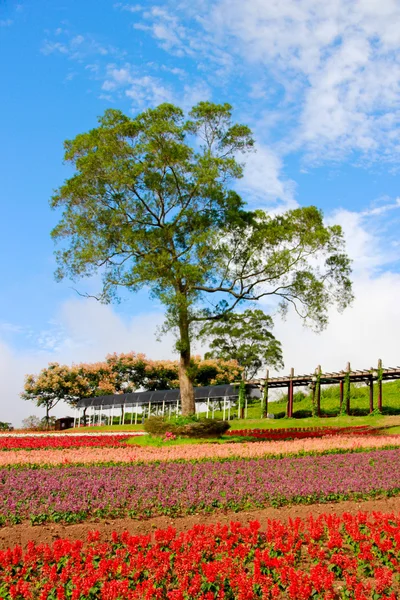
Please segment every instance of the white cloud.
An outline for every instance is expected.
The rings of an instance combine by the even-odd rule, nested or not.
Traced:
[[[295,102],[300,104],[299,128],[296,141],[297,147],[305,142],[315,158],[322,149],[331,156],[338,156],[350,150],[357,150],[368,153],[380,150],[387,155],[388,151],[397,153],[400,92],[400,69],[399,32],[400,4],[392,0],[361,0],[354,3],[347,0],[335,0],[328,3],[317,0],[290,0],[286,2],[255,0],[247,2],[223,0],[215,5],[209,20],[209,28],[227,36],[232,47],[237,49],[248,62],[263,64],[285,83],[289,79],[296,80],[301,96],[296,93]]]
[[[292,180],[285,180],[282,176],[283,164],[279,156],[271,149],[259,143],[256,146],[256,152],[247,155],[243,178],[239,182],[237,187],[239,192],[248,203],[264,208],[270,208],[276,206],[280,209],[285,209],[294,208],[297,204],[294,198],[295,184]]]
[[[134,13],[141,11],[143,8],[142,6],[138,4],[134,5],[120,3],[116,3],[115,5],[114,3],[114,8],[117,8],[123,11]]]
[[[212,92],[209,86],[203,81],[200,81],[189,84],[185,84],[183,92],[183,99],[181,103],[182,108],[187,111],[197,104],[201,101],[206,101],[211,99]]]
[[[335,223],[341,225],[345,236],[347,251],[353,262],[353,271],[359,275],[369,276],[385,268],[390,268],[391,264],[400,261],[400,253],[398,248],[394,245],[391,230],[391,223],[385,219],[385,212],[400,208],[400,203],[396,202],[373,208],[369,208],[359,212],[342,209],[335,210],[329,217],[328,224]]]
[[[41,51],[43,55],[61,54],[74,61],[81,62],[91,57],[111,57],[123,58],[125,53],[116,47],[109,44],[103,44],[97,41],[97,39],[90,35],[70,35],[66,30],[58,29],[54,35],[59,39],[61,35],[65,38],[61,41],[55,41],[51,39],[45,39],[42,44]],[[90,64],[89,68],[94,66]]]
[[[298,374],[312,372],[319,363],[325,371],[338,371],[344,369],[349,360],[353,369],[369,368],[376,365],[379,358],[383,359],[384,367],[397,366],[400,362],[398,343],[400,332],[400,275],[396,273],[386,273],[375,278],[368,276],[356,277],[354,283],[355,300],[353,306],[341,314],[334,311],[330,311],[328,328],[322,334],[317,334],[303,327],[295,315],[290,315],[285,323],[277,322],[274,334],[282,341],[286,373],[293,366]]]
[[[313,162],[342,157],[353,151],[387,160],[397,160],[399,152],[400,110],[400,4],[395,0],[333,0],[327,3],[316,0],[247,0],[220,0],[216,2],[197,0],[152,9],[144,13],[144,22],[136,25],[149,31],[160,46],[170,53],[194,57],[199,67],[211,73],[212,69],[218,71],[218,77],[229,72],[236,79],[245,72],[249,80],[249,97],[260,100],[265,99],[265,91],[259,80],[260,66],[265,69],[265,76],[286,91],[280,108],[285,112],[290,105],[296,114],[296,128],[290,127],[287,149],[304,151]],[[257,79],[251,84],[251,71],[254,67]]]
[[[106,78],[102,85],[103,90],[109,92],[122,91],[126,96],[132,100],[132,105],[134,109],[157,105],[164,102],[174,102],[174,92],[169,86],[163,83],[161,79],[148,75],[139,75],[138,70],[132,65],[127,63],[118,68],[115,64],[108,64]]]
[[[129,88],[125,92],[126,96],[132,100],[132,104],[134,108],[140,107],[156,106],[159,104],[166,102],[174,103],[174,94],[172,90],[159,79],[148,75],[137,77],[133,79]]]

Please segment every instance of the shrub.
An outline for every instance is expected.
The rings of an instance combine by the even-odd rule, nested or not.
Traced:
[[[176,436],[196,438],[219,437],[225,433],[230,428],[230,424],[226,421],[202,418],[203,419],[186,419],[178,418],[176,422],[165,420],[159,417],[153,417],[145,421],[144,428],[147,433],[158,436],[164,436],[168,431]],[[183,420],[187,422],[182,423]]]

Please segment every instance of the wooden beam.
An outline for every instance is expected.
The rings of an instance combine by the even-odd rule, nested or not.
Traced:
[[[269,388],[268,390],[269,382],[269,369],[267,369],[266,372],[266,377],[264,382],[263,397],[264,402],[263,405],[263,416],[266,418],[268,414],[268,402]]]
[[[317,413],[318,417],[321,417],[321,387],[320,376],[319,378],[319,382],[317,392]],[[318,365],[317,371],[319,376],[321,375],[321,365]]]
[[[290,378],[289,389],[289,416],[292,417],[293,417],[293,382],[294,372],[294,368],[291,368]]]
[[[346,414],[349,415],[350,415],[350,389],[346,389]],[[348,362],[347,365],[346,369],[347,373],[351,374],[351,369],[350,362]],[[350,383],[349,381],[348,388],[350,387]]]
[[[344,381],[345,380],[341,379],[339,384],[340,388],[340,411],[338,412],[341,412],[341,410],[343,402],[343,398],[344,394],[343,395],[344,389]]]
[[[369,384],[369,411],[371,414],[374,410],[374,402],[373,398],[374,394],[373,387],[373,377],[374,376],[370,375]]]
[[[382,409],[382,379],[383,378],[379,377],[378,386],[378,409],[381,413]],[[382,368],[382,361],[380,358],[378,361],[378,374]]]

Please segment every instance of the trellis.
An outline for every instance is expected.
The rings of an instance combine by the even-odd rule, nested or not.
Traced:
[[[295,387],[308,387],[312,390],[313,410],[314,416],[321,416],[321,385],[327,385],[338,384],[340,391],[340,413],[350,414],[350,402],[349,387],[351,383],[365,382],[369,387],[369,409],[370,413],[374,412],[374,383],[378,383],[378,392],[377,411],[381,413],[383,404],[383,390],[382,385],[383,381],[400,379],[400,367],[382,368],[382,359],[378,359],[377,368],[358,370],[352,370],[349,361],[345,370],[338,372],[330,372],[324,373],[320,365],[315,369],[314,373],[303,375],[295,375],[293,367],[288,376],[270,377],[268,369],[265,377],[252,380],[246,383],[259,386],[263,391],[263,413],[265,417],[268,412],[268,404],[269,390],[275,388],[287,388],[288,392],[287,411],[287,417],[293,417],[293,399]]]

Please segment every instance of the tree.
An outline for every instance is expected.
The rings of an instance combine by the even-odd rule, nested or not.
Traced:
[[[107,110],[95,128],[65,143],[65,160],[75,166],[75,172],[56,192],[51,201],[51,207],[63,210],[59,222],[52,232],[52,237],[63,245],[56,253],[58,264],[57,277],[79,278],[101,272],[104,284],[97,298],[105,303],[117,299],[120,287],[136,292],[144,287],[166,307],[165,329],[175,330],[179,355],[179,377],[183,414],[195,413],[191,357],[191,343],[199,325],[209,320],[217,320],[249,301],[254,302],[267,295],[278,297],[283,311],[291,304],[302,318],[320,328],[327,324],[327,308],[334,303],[342,310],[351,300],[350,264],[346,255],[340,226],[324,226],[322,213],[314,207],[299,208],[274,217],[261,211],[247,211],[243,200],[233,189],[234,181],[243,175],[243,167],[238,161],[239,156],[254,146],[249,127],[232,122],[231,106],[201,102],[185,117],[181,109],[170,104],[163,104],[131,118],[116,110]]]
[[[142,388],[146,390],[171,389],[179,386],[179,362],[171,360],[150,360],[143,354],[132,352],[119,354],[115,353],[107,356],[106,361],[113,373],[116,391],[131,392]],[[191,360],[190,373],[194,385],[214,385],[236,381],[240,377],[241,369],[235,360],[214,359],[202,360],[200,356],[194,356]]]
[[[207,322],[201,330],[201,335],[210,341],[210,352],[206,353],[205,358],[216,358],[226,360],[234,359],[243,368],[246,379],[251,379],[263,365],[268,365],[276,368],[283,366],[282,351],[281,344],[270,331],[273,326],[273,320],[269,315],[265,315],[261,309],[247,309],[242,313],[227,312],[220,320]]]
[[[1,422],[0,420],[0,431],[9,431],[13,429],[12,424],[8,422]]]
[[[35,402],[36,406],[45,408],[46,412],[45,419],[48,427],[50,423],[50,411],[62,400],[67,402],[76,401],[77,399],[74,393],[73,384],[73,378],[70,367],[56,363],[51,363],[37,375],[27,375],[25,379],[24,392],[20,395],[23,399]]]
[[[39,430],[42,426],[42,420],[38,417],[36,415],[32,415],[28,417],[27,417],[22,420],[22,425],[23,429],[34,430]]]

